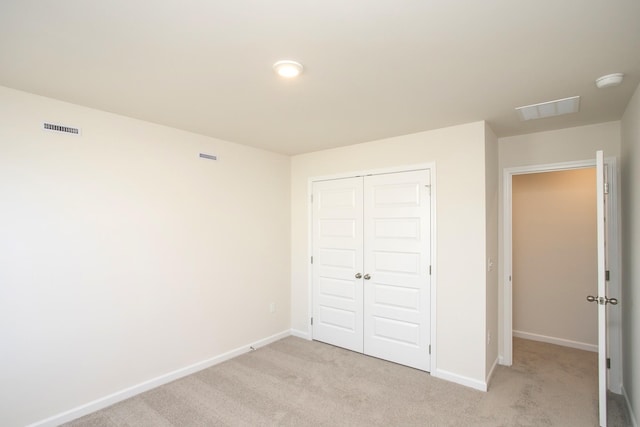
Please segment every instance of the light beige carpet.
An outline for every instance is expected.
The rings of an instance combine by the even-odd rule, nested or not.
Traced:
[[[145,393],[69,423],[67,427],[94,426],[425,426],[598,426],[596,353],[514,338],[514,365],[510,368],[498,366],[491,381],[489,392],[485,393],[435,378],[426,373],[324,344],[291,337]],[[616,427],[630,425],[620,398],[611,397],[609,426]]]

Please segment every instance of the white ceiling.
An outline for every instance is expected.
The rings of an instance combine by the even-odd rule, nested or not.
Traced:
[[[630,97],[640,81],[640,0],[277,0],[152,0],[1,0],[0,5],[0,85],[282,153],[297,154],[486,119],[499,137],[620,119]],[[573,96],[581,95],[580,113],[526,122],[520,121],[514,107]],[[270,67],[278,59],[296,59],[305,65],[305,74],[293,82],[278,78]],[[623,85],[598,91],[593,82],[598,76],[615,72],[626,73]]]

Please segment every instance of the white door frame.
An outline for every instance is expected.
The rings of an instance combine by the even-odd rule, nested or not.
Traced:
[[[569,170],[596,167],[595,157],[591,160],[535,165],[507,168],[503,169],[503,252],[502,275],[503,280],[502,291],[502,323],[500,364],[509,366],[513,364],[512,329],[512,289],[511,285],[512,267],[512,179],[514,175]],[[610,297],[620,298],[620,247],[619,224],[620,218],[617,164],[615,158],[605,158],[605,164],[607,168],[607,177],[609,185],[609,201],[607,214],[609,243],[608,250],[610,277],[608,284],[608,293]],[[609,356],[611,360],[611,369],[609,369],[609,389],[617,394],[621,393],[622,385],[621,334],[621,311],[618,305],[618,309],[609,310],[608,334],[609,338]]]
[[[310,262],[313,251],[312,231],[313,207],[311,201],[313,190],[313,182],[371,175],[422,170],[428,170],[430,177],[430,222],[431,242],[430,246],[431,264],[430,313],[430,347],[431,355],[429,372],[433,374],[437,369],[437,329],[436,325],[437,291],[437,256],[436,209],[437,199],[436,166],[435,162],[379,169],[356,171],[323,176],[309,177],[307,185],[307,196],[308,206],[307,210],[308,236],[307,258]],[[308,284],[308,316],[310,320],[313,312],[313,273],[312,268],[308,268],[307,280]],[[310,324],[308,339],[313,339],[313,328]]]

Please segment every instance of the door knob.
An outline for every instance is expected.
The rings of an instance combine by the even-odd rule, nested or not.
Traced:
[[[589,295],[586,298],[588,302],[594,302],[598,303],[602,305],[606,304],[617,305],[619,301],[615,298],[607,298],[609,297],[600,298]]]
[[[361,273],[357,273],[355,276],[356,279],[358,279],[362,278],[362,274]]]
[[[365,274],[364,277],[365,280],[370,280],[371,276],[369,274]]]

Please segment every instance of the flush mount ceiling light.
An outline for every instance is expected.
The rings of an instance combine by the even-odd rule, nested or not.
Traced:
[[[611,87],[619,85],[622,82],[624,74],[620,73],[615,73],[600,77],[600,78],[596,79],[595,83],[598,88],[604,88]]]
[[[292,78],[296,77],[303,72],[303,66],[298,62],[290,60],[281,60],[274,63],[273,68],[278,75],[285,78]]]
[[[578,112],[579,108],[580,95],[572,97],[520,107],[517,107],[516,110],[519,114],[522,120],[530,120],[551,117],[565,114]]]

